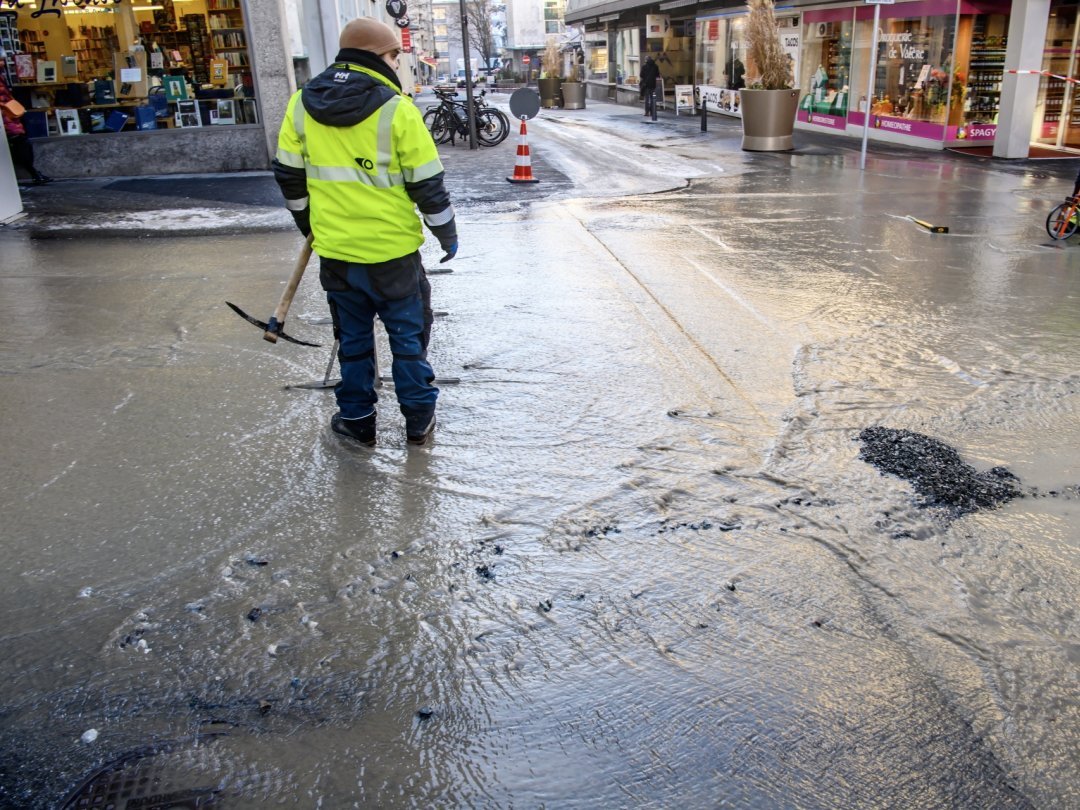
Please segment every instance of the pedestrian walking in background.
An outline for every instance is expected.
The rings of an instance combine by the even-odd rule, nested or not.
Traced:
[[[641,96],[645,101],[645,115],[650,115],[652,111],[650,104],[655,103],[653,97],[660,72],[659,68],[654,58],[650,55],[646,59],[640,70],[640,90]]]
[[[4,127],[14,165],[22,167],[36,184],[51,183],[51,179],[36,169],[34,165],[34,151],[21,120],[20,104],[14,100],[9,88],[2,74],[0,74],[0,112],[3,118]]]
[[[321,257],[320,280],[327,295],[339,348],[342,381],[335,390],[339,411],[331,419],[332,430],[371,447],[376,441],[376,373],[374,322],[376,314],[386,327],[393,356],[392,377],[409,444],[425,444],[434,432],[437,391],[427,354],[432,318],[429,284],[418,252],[424,238],[417,210],[446,253],[443,263],[455,256],[458,247],[455,214],[443,182],[444,172],[434,143],[415,104],[404,95],[396,71],[401,46],[394,29],[369,17],[351,20],[341,32],[336,62],[290,98],[279,135],[274,174],[300,231],[314,236],[313,249]]]

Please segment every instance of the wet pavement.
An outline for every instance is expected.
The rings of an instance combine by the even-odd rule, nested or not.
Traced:
[[[0,804],[36,807],[153,784],[162,793],[226,806],[537,807],[1066,807],[1080,804],[1076,651],[1080,521],[1080,253],[1044,234],[1045,213],[1071,188],[1074,167],[1030,161],[1014,164],[910,150],[872,151],[866,174],[858,171],[858,141],[797,134],[795,154],[743,154],[736,126],[673,118],[648,125],[634,109],[592,104],[586,111],[556,111],[528,124],[536,186],[511,187],[515,138],[491,150],[443,149],[463,246],[450,274],[432,275],[436,319],[431,357],[438,374],[461,379],[443,387],[435,445],[409,449],[390,389],[384,393],[376,449],[349,448],[328,430],[332,393],[286,387],[325,376],[330,353],[326,306],[314,272],[304,278],[287,329],[325,347],[272,346],[222,304],[227,298],[262,318],[272,310],[301,243],[268,175],[63,181],[27,191],[28,217],[1,233],[4,554],[0,648]],[[944,520],[908,481],[861,460],[860,433],[875,426],[908,432],[976,475],[1004,466],[1023,483],[1023,497]],[[909,217],[950,226],[949,235],[929,234]],[[433,269],[440,254],[432,239],[422,252]]]

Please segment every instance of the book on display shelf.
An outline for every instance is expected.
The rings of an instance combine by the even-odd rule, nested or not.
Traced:
[[[106,105],[116,103],[116,96],[114,87],[112,81],[105,79],[99,79],[94,81],[94,88],[93,93],[94,103],[98,105]]]
[[[176,121],[176,125],[181,128],[185,128],[202,127],[201,117],[197,102],[193,100],[177,101],[177,110],[175,115]]]
[[[27,110],[22,119],[23,124],[28,138],[40,138],[47,137],[49,133],[48,116],[46,112],[42,110]]]
[[[129,118],[129,114],[116,110],[108,114],[105,120],[105,130],[115,132],[120,132],[126,124]]]
[[[154,107],[149,105],[141,105],[134,109],[136,129],[141,131],[157,129],[156,111]]]
[[[37,79],[38,83],[55,83],[57,80],[57,62],[50,60],[37,61]]]
[[[35,65],[34,55],[27,53],[19,53],[14,55],[16,78],[20,81],[31,81],[35,79],[37,75]]]
[[[164,90],[167,101],[172,102],[177,102],[188,99],[188,93],[186,81],[183,76],[166,76],[163,80]]]
[[[79,111],[76,109],[57,109],[55,112],[59,132],[62,136],[82,134],[82,130],[79,117]]]
[[[210,114],[211,124],[216,125],[230,125],[236,123],[234,101],[230,99],[219,99],[216,103],[216,109],[211,109]]]

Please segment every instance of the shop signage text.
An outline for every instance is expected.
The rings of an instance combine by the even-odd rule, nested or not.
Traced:
[[[934,140],[943,140],[945,135],[945,126],[933,123],[878,115],[870,115],[870,125],[874,129]],[[863,114],[855,111],[849,111],[848,118],[849,124],[863,126],[864,120]]]
[[[957,126],[949,126],[946,134],[947,140],[964,141],[992,141],[996,138],[997,124],[966,124]]]
[[[47,14],[61,16],[63,8],[71,9],[100,8],[118,6],[122,4],[124,0],[39,0],[38,8],[29,15],[35,19]],[[28,0],[0,0],[0,9],[20,9]]]
[[[900,58],[905,60],[920,61],[926,61],[926,51],[915,47],[910,44],[914,36],[912,32],[899,32],[881,34],[878,41],[885,44],[900,44],[899,52],[895,47],[889,47],[886,56],[890,59]]]
[[[841,116],[811,112],[800,109],[797,116],[798,120],[807,123],[839,130],[845,130],[847,125],[846,117]]]

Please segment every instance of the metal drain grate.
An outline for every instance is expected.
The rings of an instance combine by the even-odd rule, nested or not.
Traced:
[[[169,742],[147,747],[127,754],[97,769],[74,791],[62,805],[63,810],[192,810],[198,808],[220,807],[218,786],[193,787],[192,783],[204,782],[208,777],[204,774],[191,774],[185,769],[161,760],[159,755],[170,753],[180,748],[198,745],[199,741],[185,743]]]

